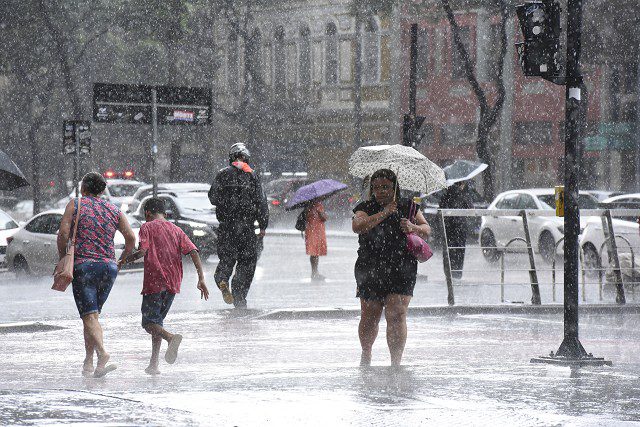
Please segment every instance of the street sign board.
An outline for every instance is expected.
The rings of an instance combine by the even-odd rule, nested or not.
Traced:
[[[95,83],[94,87],[93,102],[93,120],[98,123],[152,124],[152,95],[154,88],[156,92],[156,104],[158,111],[158,124],[182,125],[207,125],[211,123],[211,111],[212,97],[211,90],[207,88],[134,85]]]
[[[89,154],[91,151],[91,136],[90,121],[70,120],[65,120],[63,123],[63,154],[75,154],[76,150],[76,136],[78,139],[80,153],[85,154]]]

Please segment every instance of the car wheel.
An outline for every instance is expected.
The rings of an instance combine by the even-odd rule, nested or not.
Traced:
[[[542,233],[539,239],[538,249],[541,256],[546,263],[551,263],[555,257],[556,253],[555,241],[552,235],[548,231]]]
[[[21,255],[16,255],[13,262],[13,269],[17,278],[22,278],[31,275],[31,271],[25,258]]]
[[[601,265],[601,260],[597,251],[595,247],[592,244],[588,243],[582,247],[583,255],[583,268],[587,277],[592,278],[597,277],[600,273]]]
[[[483,255],[486,261],[493,263],[497,262],[500,257],[500,251],[496,247],[496,241],[493,233],[488,229],[482,230],[480,241]]]

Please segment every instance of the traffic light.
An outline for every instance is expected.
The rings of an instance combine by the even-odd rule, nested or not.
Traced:
[[[528,1],[524,4],[516,7],[518,19],[525,41],[516,45],[521,66],[525,76],[538,76],[559,84],[563,84],[562,67],[560,59],[560,7],[558,2],[546,0],[544,1]]]
[[[415,116],[411,114],[405,114],[403,118],[403,145],[412,147],[414,148],[418,146],[423,136],[419,131],[424,122],[427,117],[421,116]]]

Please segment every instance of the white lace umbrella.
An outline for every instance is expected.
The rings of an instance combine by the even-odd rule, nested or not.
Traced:
[[[430,193],[447,187],[444,170],[413,148],[401,145],[379,145],[358,148],[349,160],[349,173],[362,179],[370,176],[379,169],[390,169],[395,172],[398,177],[400,189],[410,190],[423,193]]]

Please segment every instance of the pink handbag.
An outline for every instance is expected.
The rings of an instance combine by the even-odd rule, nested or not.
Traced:
[[[407,239],[407,251],[411,254],[416,258],[418,262],[424,262],[428,260],[432,257],[433,253],[428,243],[418,235],[414,233],[409,233],[406,235]],[[415,209],[416,204],[412,202],[410,210],[409,219],[412,223],[414,221],[417,207]]]
[[[54,282],[51,289],[62,292],[66,291],[67,287],[73,281],[74,255],[80,212],[80,199],[79,197],[76,212],[76,216],[73,234],[73,237],[68,241],[67,246],[66,253],[58,262],[54,270],[53,276],[54,278]]]

